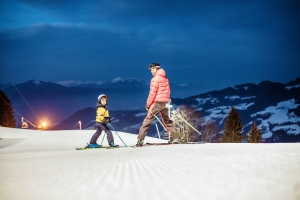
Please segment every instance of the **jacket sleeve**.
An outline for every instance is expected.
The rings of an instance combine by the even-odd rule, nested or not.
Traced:
[[[149,95],[147,101],[147,106],[151,106],[154,102],[153,102],[157,94],[159,85],[159,78],[157,77],[153,77],[151,80],[150,86],[150,90]]]

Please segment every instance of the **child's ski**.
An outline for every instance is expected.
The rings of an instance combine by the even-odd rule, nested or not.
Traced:
[[[76,148],[76,150],[90,150],[103,149],[103,148],[108,149],[120,148],[120,146],[118,145],[113,146],[115,147],[107,146],[102,146],[95,148],[84,147],[82,148]]]

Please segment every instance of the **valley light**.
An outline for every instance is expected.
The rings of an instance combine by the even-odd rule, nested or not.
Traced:
[[[81,129],[81,121],[77,122],[79,123],[80,131]]]
[[[47,123],[46,122],[42,122],[43,129],[46,129]]]

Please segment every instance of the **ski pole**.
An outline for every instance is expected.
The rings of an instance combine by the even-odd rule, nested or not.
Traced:
[[[156,126],[157,131],[159,139],[160,139],[160,135],[157,124],[155,124]]]
[[[200,132],[194,128],[194,127],[181,117],[177,115],[174,115],[177,117],[181,119],[182,120],[194,130],[201,135],[202,135],[201,132]]]
[[[100,147],[101,145],[102,147],[102,144],[106,134],[106,132],[104,132],[104,133]]]
[[[109,124],[109,125],[117,135],[123,143],[125,146],[126,148],[127,146],[117,132],[117,130],[116,132],[111,124]]]
[[[158,117],[151,112],[151,110],[148,111],[152,114],[151,115],[155,117],[162,126],[166,132],[167,132],[169,137],[169,142],[170,140],[170,136],[171,138],[170,134],[167,129],[159,119]]]
[[[154,115],[149,109],[149,111],[152,115],[153,116],[155,117],[162,126],[167,133],[168,131],[166,128],[156,115]]]

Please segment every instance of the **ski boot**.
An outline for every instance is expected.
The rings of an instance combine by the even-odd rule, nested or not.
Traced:
[[[118,148],[119,146],[120,145],[115,145],[114,142],[112,142],[109,144],[109,148]]]
[[[101,148],[99,147],[101,146],[96,143],[92,144],[89,144],[89,148]]]
[[[139,139],[138,140],[135,146],[138,147],[143,145],[143,140]]]
[[[184,139],[178,138],[172,140],[168,143],[173,144],[182,144],[186,143]]]

